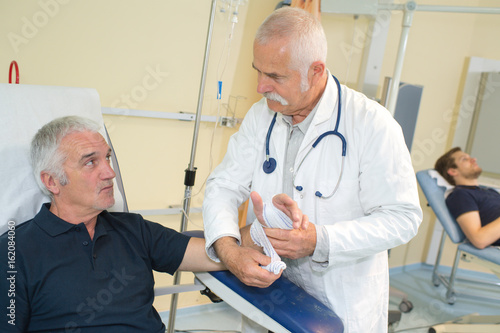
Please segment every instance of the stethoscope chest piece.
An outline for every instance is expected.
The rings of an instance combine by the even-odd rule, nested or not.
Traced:
[[[267,174],[271,174],[276,168],[276,160],[273,158],[268,158],[270,159],[266,159],[266,161],[264,161],[263,167],[263,171]]]

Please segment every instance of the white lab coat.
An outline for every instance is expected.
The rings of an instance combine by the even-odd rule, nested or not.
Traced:
[[[326,195],[332,191],[337,182],[341,168],[341,140],[332,135],[325,137],[307,157],[296,174],[295,184],[304,186],[302,192],[294,191],[293,198],[312,223],[326,226],[329,239],[328,263],[317,263],[307,257],[297,260],[298,270],[291,272],[285,270],[286,276],[337,313],[344,323],[346,333],[387,332],[387,324],[389,276],[387,250],[407,242],[415,236],[422,218],[414,172],[401,129],[386,109],[357,92],[342,85],[342,106],[339,132],[346,138],[347,144],[344,172],[337,192],[331,199],[319,199],[313,194],[318,190]],[[283,172],[291,172],[283,170],[288,131],[280,113],[271,135],[270,154],[277,160],[277,169],[271,174],[264,173],[262,167],[265,157],[265,138],[274,113],[269,108],[264,98],[252,106],[241,125],[239,132],[232,136],[224,159],[208,179],[203,208],[207,254],[216,259],[212,244],[224,235],[240,239],[237,222],[237,207],[247,200],[251,191],[257,191],[265,201],[270,201],[274,195],[282,192]],[[305,136],[296,158],[295,169],[319,135],[335,127],[338,97],[336,84],[329,74],[327,86],[313,120]],[[251,222],[256,219],[250,206],[247,221]]]

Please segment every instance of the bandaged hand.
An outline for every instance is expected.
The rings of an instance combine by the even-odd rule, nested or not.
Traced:
[[[271,258],[271,264],[262,267],[276,275],[286,268],[286,264],[282,262],[280,257],[273,247],[265,232],[263,227],[269,227],[265,229],[288,230],[292,229],[302,233],[306,232],[309,222],[307,216],[302,214],[296,203],[291,198],[284,194],[277,195],[273,198],[272,203],[263,203],[259,194],[255,192],[251,192],[251,197],[254,205],[254,209],[257,219],[252,225],[250,231],[250,235],[253,242],[258,246],[262,247],[265,254]]]
[[[256,219],[251,226],[250,233],[252,240],[257,246],[262,247],[265,254],[271,258],[271,262],[269,265],[263,266],[263,268],[275,274],[278,274],[287,267],[286,265],[281,259],[272,246],[264,231],[264,226]],[[262,216],[265,222],[265,225],[274,228],[290,229],[293,227],[290,218],[271,204],[263,204],[263,211]]]
[[[276,194],[272,199],[272,204],[287,216],[289,217],[292,222],[293,229],[307,229],[309,222],[307,215],[303,214],[299,208],[297,203],[291,198],[285,194]],[[267,226],[263,216],[263,210],[264,206],[263,201],[259,194],[255,191],[251,193],[251,198],[253,205],[255,214],[258,220],[262,225]]]

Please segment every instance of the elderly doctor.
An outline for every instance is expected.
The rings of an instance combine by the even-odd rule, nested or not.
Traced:
[[[336,312],[344,322],[345,332],[387,332],[388,295],[389,283],[387,250],[407,242],[416,235],[422,217],[415,178],[409,154],[400,127],[385,108],[361,94],[339,84],[326,68],[326,38],[321,25],[315,17],[302,10],[288,7],[273,12],[260,27],[255,37],[253,65],[258,74],[257,91],[265,96],[249,110],[238,132],[231,139],[223,162],[214,170],[208,182],[203,207],[207,253],[215,260],[221,260],[243,283],[264,288],[280,276],[261,269],[262,254],[246,245],[239,232],[237,209],[254,190],[268,203],[276,193],[286,193],[297,202],[298,206],[311,222],[297,220],[292,230],[266,228],[266,234],[277,252],[287,264],[284,275]],[[255,204],[261,205],[259,195],[252,195]],[[248,221],[253,221],[255,216],[250,208]]]

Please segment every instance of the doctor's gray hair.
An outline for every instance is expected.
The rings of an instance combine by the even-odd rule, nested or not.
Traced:
[[[68,135],[77,132],[99,132],[100,126],[95,122],[86,118],[75,116],[68,116],[55,119],[43,126],[32,139],[30,152],[33,171],[36,181],[43,193],[53,198],[53,194],[46,188],[41,179],[41,173],[46,172],[54,176],[62,185],[66,185],[68,182],[67,176],[64,170],[63,165],[68,156],[59,149],[62,139]]]
[[[307,75],[310,65],[316,61],[321,61],[326,64],[327,52],[327,42],[324,30],[319,20],[313,15],[302,9],[291,7],[284,7],[275,11],[266,18],[259,28],[256,34],[255,41],[258,44],[263,45],[284,39],[288,39],[291,57],[291,64],[294,70],[298,70],[302,76],[302,83],[307,82]]]

